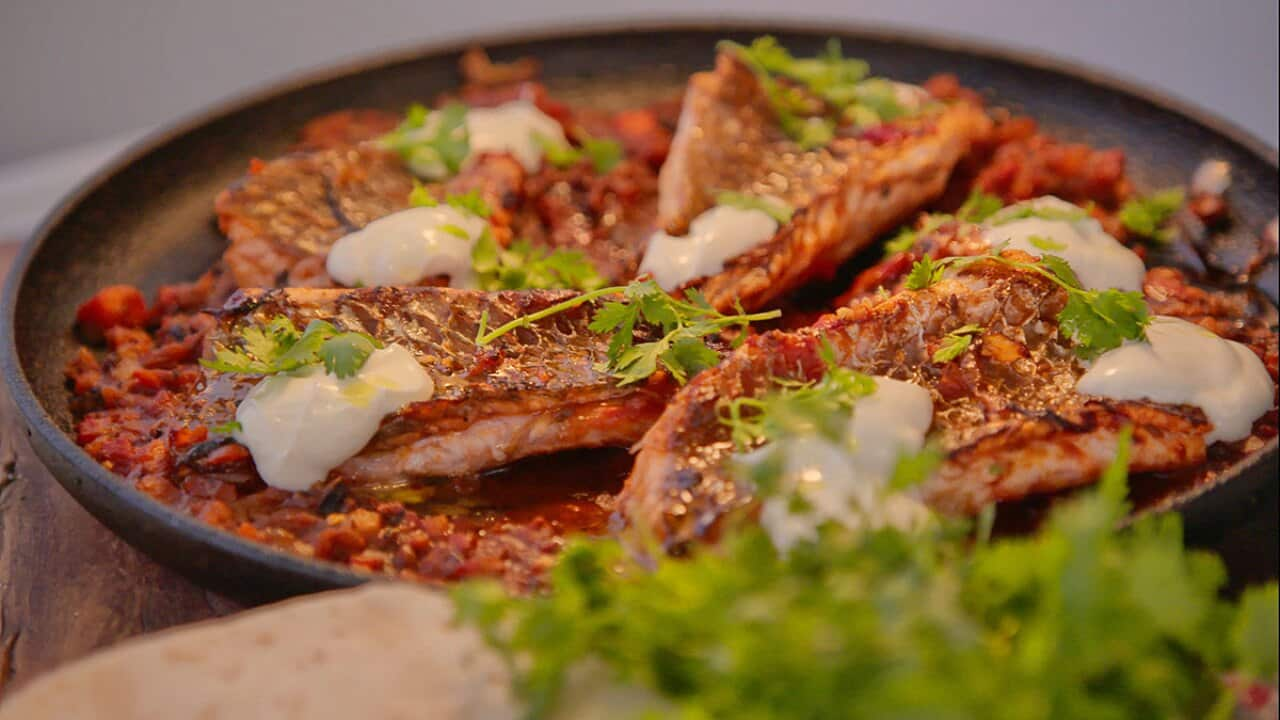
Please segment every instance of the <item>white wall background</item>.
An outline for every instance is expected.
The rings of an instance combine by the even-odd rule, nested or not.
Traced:
[[[210,101],[315,66],[385,48],[453,37],[561,23],[596,22],[622,18],[735,17],[845,20],[892,25],[990,40],[1082,61],[1175,94],[1220,113],[1275,145],[1277,141],[1277,0],[895,0],[720,0],[698,3],[687,0],[649,0],[619,6],[606,0],[447,0],[0,0],[0,164],[162,123],[195,110]]]

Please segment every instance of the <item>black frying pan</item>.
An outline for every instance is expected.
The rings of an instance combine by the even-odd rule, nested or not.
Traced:
[[[194,278],[216,259],[225,245],[212,223],[212,197],[244,172],[250,158],[282,154],[307,118],[352,106],[398,109],[457,85],[456,63],[463,44],[391,54],[311,75],[220,105],[140,144],[80,187],[51,214],[15,262],[3,295],[0,366],[39,456],[73,496],[127,541],[204,583],[248,597],[270,597],[358,583],[365,578],[339,566],[302,559],[224,533],[146,497],[97,464],[73,442],[63,369],[76,344],[70,330],[76,306],[106,284],[130,283],[152,292],[161,284]],[[726,28],[694,25],[637,27],[618,29],[543,33],[535,36],[476,40],[501,61],[532,54],[543,61],[545,80],[558,95],[610,104],[669,95],[690,72],[710,65],[715,42],[723,37],[745,40],[768,31],[801,55],[816,52],[832,33],[842,37],[847,53],[868,59],[877,73],[916,82],[938,71],[956,72],[966,84],[991,93],[999,102],[1028,112],[1064,138],[1127,149],[1133,178],[1144,188],[1181,184],[1204,157],[1224,158],[1234,166],[1232,198],[1242,244],[1277,212],[1276,152],[1233,126],[1170,100],[1063,63],[939,39],[894,32],[775,24]],[[1276,520],[1277,450],[1274,438],[1261,452],[1205,485],[1164,498],[1159,507],[1180,509],[1188,519],[1192,538],[1228,550],[1240,546],[1254,566],[1262,557],[1265,575],[1275,572]],[[1266,284],[1274,300],[1274,266]]]

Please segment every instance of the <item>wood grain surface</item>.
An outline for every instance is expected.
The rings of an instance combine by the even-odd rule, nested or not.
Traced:
[[[36,674],[122,639],[183,623],[219,616],[239,609],[237,603],[204,590],[133,549],[83,510],[41,465],[27,442],[26,430],[16,416],[6,391],[0,386],[0,699]],[[0,244],[0,269],[6,273],[16,247]]]

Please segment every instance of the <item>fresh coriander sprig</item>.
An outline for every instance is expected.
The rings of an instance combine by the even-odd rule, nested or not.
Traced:
[[[1172,237],[1173,233],[1169,225],[1175,214],[1184,206],[1185,194],[1181,187],[1173,187],[1158,191],[1144,197],[1130,199],[1123,204],[1116,216],[1125,228],[1136,235],[1162,243],[1168,242]]]
[[[491,218],[492,210],[477,189],[461,194],[450,193],[446,195],[443,204],[484,219]],[[428,188],[415,180],[413,188],[409,196],[410,207],[436,207],[443,203],[434,196]]]
[[[1149,309],[1141,293],[1114,289],[1100,290],[1085,290],[1068,262],[1061,257],[1049,254],[1030,262],[1006,258],[1000,254],[1000,247],[986,254],[974,256],[955,256],[937,260],[926,255],[914,264],[907,278],[906,287],[911,290],[922,290],[938,282],[947,268],[964,266],[983,261],[992,261],[1014,268],[1037,273],[1063,288],[1068,294],[1068,301],[1057,317],[1063,335],[1076,343],[1075,351],[1081,358],[1091,359],[1106,351],[1120,346],[1126,340],[1145,340],[1145,327],[1150,323]]]
[[[715,193],[715,204],[751,210],[758,210],[767,214],[771,217],[780,225],[785,225],[793,217],[794,209],[787,204],[777,199],[744,193],[726,190]]]
[[[971,346],[974,336],[982,332],[984,328],[975,324],[967,324],[946,334],[940,347],[934,353],[931,360],[935,363],[946,363],[960,356]]]
[[[614,140],[605,138],[596,138],[580,130],[576,135],[580,146],[577,148],[541,133],[534,133],[533,138],[541,148],[547,161],[556,167],[562,169],[570,167],[585,159],[590,161],[596,174],[605,174],[612,170],[623,159],[624,151],[620,143]]]
[[[966,223],[982,223],[1003,207],[1003,201],[997,196],[986,193],[979,189],[974,189],[955,214],[943,213],[932,213],[925,215],[918,227],[908,225],[904,227],[891,239],[884,246],[885,255],[888,256],[907,251],[915,245],[920,235],[926,235],[936,230],[948,222],[955,221]]]
[[[420,104],[411,105],[404,120],[393,130],[381,137],[379,141],[382,146],[399,154],[414,174],[428,179],[437,180],[458,173],[470,152],[470,140],[466,122],[467,106],[460,103],[451,103],[438,110],[432,111]]]
[[[366,333],[340,331],[330,323],[322,320],[312,320],[300,334],[290,319],[277,315],[264,325],[250,325],[240,331],[238,344],[233,347],[224,346],[216,348],[213,359],[200,359],[201,365],[213,370],[227,373],[264,376],[291,372],[313,365],[322,365],[328,373],[345,379],[356,374],[375,350],[384,347],[380,341]]]
[[[600,289],[604,284],[604,280],[582,252],[559,249],[552,252],[534,246],[526,240],[516,240],[508,247],[502,248],[488,231],[477,239],[472,251],[472,265],[479,286],[482,290],[491,291],[514,289],[574,289],[586,291]]]
[[[582,294],[538,311],[512,320],[492,330],[488,328],[487,313],[482,315],[476,345],[483,346],[512,331],[601,298],[620,296],[620,300],[605,302],[593,315],[589,328],[594,332],[612,335],[605,361],[596,368],[617,377],[623,385],[643,381],[663,366],[679,384],[718,362],[719,354],[706,344],[705,338],[730,328],[746,329],[750,323],[780,317],[778,310],[750,314],[740,311],[736,314],[726,315],[714,309],[698,291],[689,289],[683,300],[670,296],[651,280],[642,280],[627,285],[602,288]],[[635,331],[642,326],[652,326],[659,336],[657,340],[635,343]],[[734,343],[741,342],[746,335],[740,334]]]
[[[740,452],[759,444],[787,437],[816,434],[834,441],[841,440],[846,430],[856,401],[873,393],[877,386],[873,377],[837,365],[832,348],[824,344],[820,352],[827,369],[818,381],[804,382],[777,378],[773,380],[774,389],[760,396],[725,399],[719,405],[719,422],[730,429],[732,439]]]

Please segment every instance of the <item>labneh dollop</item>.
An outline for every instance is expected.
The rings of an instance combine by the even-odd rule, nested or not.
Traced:
[[[413,285],[428,277],[448,275],[452,287],[473,287],[472,251],[476,242],[487,227],[487,222],[481,217],[448,205],[442,204],[431,207],[416,207],[394,213],[369,223],[366,227],[340,238],[332,247],[326,261],[326,269],[333,279],[347,286]]]
[[[817,540],[818,527],[827,521],[835,521],[853,529],[892,526],[908,529],[925,521],[930,513],[922,503],[908,495],[887,490],[900,457],[920,451],[932,422],[933,408],[930,392],[917,385],[885,377],[875,377],[876,391],[856,402],[843,444],[816,436],[791,441],[784,459],[783,486],[803,499],[807,509],[798,512],[785,492],[762,503],[760,522],[779,550],[787,551],[801,540]],[[757,462],[768,449],[767,445],[744,458],[744,462]]]
[[[497,153],[506,152],[514,156],[530,173],[541,168],[544,152],[542,141],[567,146],[568,142],[559,122],[542,112],[531,101],[517,100],[491,108],[475,108],[468,110],[465,122],[469,136],[470,149],[469,160],[487,152]]]
[[[1225,339],[1195,324],[1173,317],[1155,316],[1146,330],[1147,342],[1131,342],[1101,355],[1078,381],[1077,390],[1084,394],[1124,400],[1145,399],[1164,403],[1193,405],[1201,408],[1213,426],[1205,442],[1242,440],[1250,435],[1253,422],[1271,408],[1274,390],[1269,374],[1258,356],[1244,345]]]
[[[720,205],[701,213],[690,224],[688,235],[681,237],[658,232],[651,237],[647,250],[639,268],[640,274],[649,273],[664,290],[671,291],[694,279],[714,275],[723,271],[725,262],[771,238],[778,230],[779,222],[763,210]]]
[[[1138,256],[1105,231],[1097,220],[1089,216],[1079,207],[1053,196],[1045,196],[1011,205],[993,215],[983,226],[983,235],[994,248],[1005,242],[1007,248],[1020,250],[1034,256],[1055,255],[1068,261],[1084,288],[1092,290],[1120,289],[1126,291],[1141,291],[1146,268]],[[1018,217],[1028,211],[1044,214]]]
[[[326,478],[330,470],[358,453],[376,433],[384,417],[410,403],[429,400],[434,394],[434,382],[408,349],[395,344],[374,351],[355,375],[344,380],[326,372],[322,366],[314,365],[295,373],[270,376],[256,384],[237,408],[236,419],[241,426],[234,434],[235,440],[248,448],[261,477],[269,486],[292,491],[304,491]]]

